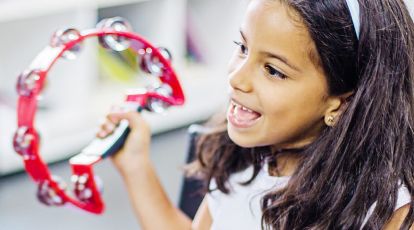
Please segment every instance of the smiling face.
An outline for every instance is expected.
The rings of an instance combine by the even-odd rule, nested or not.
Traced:
[[[326,119],[333,104],[328,93],[326,79],[321,68],[316,65],[316,61],[311,59],[310,51],[316,49],[304,24],[299,20],[295,20],[293,11],[278,1],[260,0],[253,0],[249,6],[245,20],[241,27],[241,39],[229,65],[229,93],[232,100],[227,116],[228,120],[228,132],[231,139],[237,144],[244,147],[263,146],[271,145],[275,148],[298,148],[310,143],[318,137],[323,129]]]

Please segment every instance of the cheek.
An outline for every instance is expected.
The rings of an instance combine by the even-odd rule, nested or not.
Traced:
[[[264,111],[267,116],[267,124],[270,129],[269,131],[273,133],[288,134],[287,136],[293,136],[300,132],[308,132],[304,129],[312,129],[313,126],[317,126],[324,114],[323,93],[321,88],[310,85],[304,86],[302,87],[297,85],[294,87],[290,87],[286,86],[277,90],[269,91],[263,91],[262,99]]]
[[[306,115],[317,114],[317,116],[320,116],[325,106],[325,91],[323,82],[316,81],[302,81],[282,82],[275,87],[268,86],[271,84],[263,85],[261,92],[262,101],[267,104],[263,106],[266,108],[267,107],[276,112],[282,112],[297,113]]]

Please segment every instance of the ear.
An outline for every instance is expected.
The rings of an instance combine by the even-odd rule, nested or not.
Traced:
[[[335,125],[338,119],[347,108],[349,104],[350,101],[354,95],[355,91],[351,91],[346,93],[339,96],[330,96],[327,100],[328,107],[325,113],[324,119],[327,126],[331,126],[331,127]]]

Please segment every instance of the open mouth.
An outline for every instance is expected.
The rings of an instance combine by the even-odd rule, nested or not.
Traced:
[[[237,120],[238,121],[242,123],[244,123],[254,121],[258,119],[263,115],[259,113],[240,104],[232,100],[231,103],[231,112]]]

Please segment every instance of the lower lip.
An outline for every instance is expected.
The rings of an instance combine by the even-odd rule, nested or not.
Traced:
[[[238,128],[246,128],[250,127],[259,121],[261,117],[258,118],[254,120],[248,121],[242,121],[238,120],[236,116],[234,115],[234,111],[235,107],[232,105],[231,104],[227,114],[227,118],[230,123],[234,126]]]

